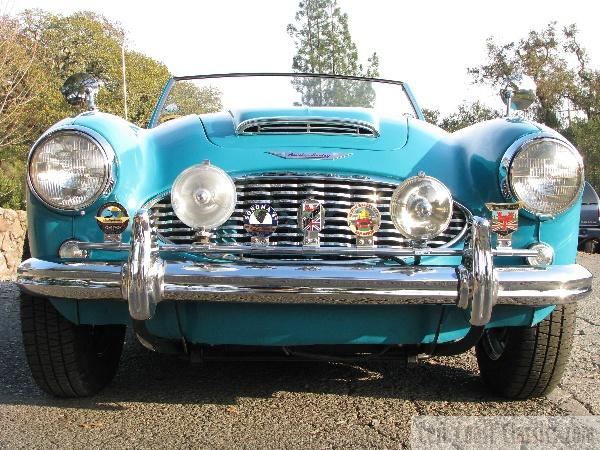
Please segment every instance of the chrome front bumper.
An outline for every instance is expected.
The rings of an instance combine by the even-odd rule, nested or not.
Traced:
[[[168,300],[232,302],[356,304],[454,304],[461,308],[471,310],[470,324],[477,326],[488,324],[494,304],[541,306],[574,302],[590,293],[592,275],[584,268],[577,264],[537,268],[529,266],[509,267],[494,267],[493,256],[530,256],[531,250],[496,251],[491,248],[489,222],[480,218],[473,218],[464,250],[448,249],[404,249],[396,252],[403,256],[429,254],[462,255],[462,262],[458,267],[438,266],[389,266],[312,264],[299,262],[250,264],[241,262],[233,263],[166,262],[161,258],[148,213],[142,209],[134,219],[131,245],[115,244],[81,244],[82,248],[118,250],[129,249],[128,263],[72,262],[59,263],[30,259],[21,264],[18,274],[18,284],[22,290],[33,295],[72,299],[114,299],[128,302],[131,316],[138,321],[152,318],[157,302]],[[201,253],[225,253],[224,248],[189,246],[184,250],[179,246],[169,246],[168,250],[190,251]],[[230,253],[241,253],[240,247],[225,249]],[[254,253],[262,250],[245,248],[243,253]]]

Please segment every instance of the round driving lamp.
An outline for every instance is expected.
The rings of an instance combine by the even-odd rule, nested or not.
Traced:
[[[216,228],[226,222],[234,211],[237,199],[235,184],[229,175],[221,169],[207,162],[195,165],[185,170],[176,178],[171,191],[171,200],[173,209],[178,218],[186,225],[192,228],[200,230],[204,229],[208,230]]]
[[[578,152],[566,142],[551,138],[542,138],[528,141],[521,146],[511,158],[508,173],[508,179],[511,193],[518,199],[522,201],[526,210],[532,213],[542,216],[555,216],[569,209],[577,200],[583,188],[584,179],[583,162]]]
[[[111,174],[114,154],[109,144],[100,136],[90,130],[84,132],[77,129],[62,129],[50,133],[39,140],[34,146],[30,154],[28,165],[29,184],[33,193],[42,201],[51,207],[62,210],[77,210],[85,208],[95,202],[110,185]]]
[[[453,202],[451,194],[444,184],[431,176],[420,175],[407,179],[396,188],[392,196],[390,208],[391,217],[394,225],[404,236],[416,241],[423,241],[431,239],[442,233],[449,225],[453,210]]]

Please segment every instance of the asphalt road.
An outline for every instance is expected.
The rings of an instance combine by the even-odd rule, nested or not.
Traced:
[[[432,359],[407,368],[400,364],[384,363],[357,365],[326,363],[214,363],[199,366],[146,351],[129,335],[119,371],[113,383],[95,398],[80,400],[58,400],[41,393],[31,379],[21,346],[16,287],[10,283],[0,284],[0,448],[206,448],[404,448],[409,438],[411,416],[423,415],[600,415],[600,255],[579,255],[579,261],[595,273],[595,294],[582,303],[578,312],[576,343],[567,371],[559,388],[547,399],[511,402],[489,395],[480,381],[474,355],[469,353],[459,357]]]

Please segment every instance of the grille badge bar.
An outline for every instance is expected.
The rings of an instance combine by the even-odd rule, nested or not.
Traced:
[[[320,234],[320,247],[351,247],[356,240],[347,223],[347,213],[356,202],[374,203],[381,213],[380,229],[374,237],[374,245],[380,248],[408,248],[412,244],[394,227],[389,215],[389,202],[396,183],[376,180],[364,177],[309,173],[303,174],[284,172],[241,176],[234,179],[238,193],[238,203],[231,219],[215,231],[211,243],[217,245],[250,244],[251,237],[244,230],[243,212],[252,204],[261,201],[268,201],[279,216],[279,223],[277,229],[270,237],[270,246],[303,246],[304,234],[299,226],[298,211],[303,201],[311,197],[320,202],[326,211],[324,219],[328,225],[324,227]],[[155,218],[160,240],[166,243],[191,244],[193,240],[193,231],[178,220],[171,207],[169,193],[164,193],[145,206],[151,209]],[[448,247],[461,239],[466,231],[470,212],[458,203],[454,201],[454,213],[450,225],[445,232],[426,243],[430,247]],[[369,200],[375,196],[377,201]]]

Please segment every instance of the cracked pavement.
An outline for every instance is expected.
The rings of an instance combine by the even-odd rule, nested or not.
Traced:
[[[119,372],[111,385],[94,398],[73,400],[54,399],[41,392],[33,383],[23,354],[18,319],[17,288],[11,283],[0,284],[0,448],[130,448],[134,447],[185,448],[401,448],[407,446],[412,415],[599,415],[600,408],[600,255],[579,254],[578,261],[594,273],[594,294],[579,305],[574,349],[562,383],[548,398],[525,401],[507,401],[489,394],[480,381],[473,351],[456,357],[430,359],[410,367],[397,363],[342,364],[338,363],[283,363],[235,362],[192,365],[183,360],[147,352],[128,334]]]

